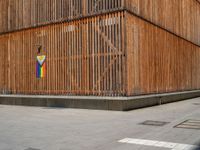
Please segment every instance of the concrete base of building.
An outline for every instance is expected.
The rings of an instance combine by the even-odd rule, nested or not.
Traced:
[[[172,102],[175,102],[192,98],[200,97],[200,90],[196,90],[194,91],[189,91],[172,93],[160,94],[155,94],[142,96],[124,97],[109,97],[87,96],[50,96],[42,95],[44,96],[22,95],[0,95],[0,104],[5,105],[17,105],[30,106],[51,107],[76,108],[87,109],[109,110],[122,111],[126,111],[141,108],[164,104]]]

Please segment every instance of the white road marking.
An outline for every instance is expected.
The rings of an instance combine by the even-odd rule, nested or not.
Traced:
[[[200,147],[195,145],[182,144],[178,143],[167,142],[159,141],[148,140],[140,139],[124,138],[126,139],[123,139],[117,142],[122,143],[132,144],[141,145],[148,146],[157,147],[168,148],[172,150],[200,150]]]

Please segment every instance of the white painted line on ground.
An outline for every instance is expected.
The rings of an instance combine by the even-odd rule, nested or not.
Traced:
[[[140,139],[124,138],[126,139],[123,139],[117,142],[122,143],[133,144],[147,146],[157,147],[168,148],[172,150],[200,150],[200,147],[195,145],[182,144],[178,143],[167,142],[159,141],[148,140]]]

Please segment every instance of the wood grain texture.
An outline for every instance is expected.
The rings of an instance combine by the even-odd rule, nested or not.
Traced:
[[[20,29],[22,30],[9,33],[0,34],[0,93],[25,94],[93,95],[106,96],[126,96],[147,94],[154,93],[161,93],[182,91],[200,89],[200,58],[200,47],[196,45],[200,44],[199,3],[195,0],[134,0],[45,0],[0,0],[0,21],[0,32],[8,32]],[[38,45],[42,45],[42,53],[47,56],[47,76],[43,79],[36,79],[36,58]]]
[[[111,12],[115,11],[122,8],[123,4],[122,5],[123,0],[0,0],[0,21],[1,19],[0,28],[0,33],[14,31],[21,29],[33,27],[47,24],[52,23],[71,20],[102,13]]]
[[[72,20],[99,14],[103,13],[107,13],[124,9],[129,11],[145,19],[150,22],[167,30],[200,46],[200,5],[199,1],[195,0],[0,0],[0,33],[2,33],[19,30],[20,29],[29,28],[52,23]]]
[[[170,33],[147,22],[143,21],[143,20],[128,13],[126,13],[127,35],[127,45],[128,61],[127,59],[128,67],[127,65],[128,73],[128,95],[136,95],[156,93],[162,93],[182,91],[195,90],[200,88],[200,76],[199,78],[200,70],[200,47],[197,46]]]
[[[167,30],[196,44],[200,46],[200,3],[196,0],[126,0],[126,9],[141,17],[146,20],[159,26]]]
[[[125,72],[125,52],[123,40],[124,35],[124,16],[123,12],[118,12],[91,18],[83,19],[76,21],[47,26],[3,35],[0,36],[0,49],[1,53],[0,58],[0,93],[25,94],[47,94],[78,95],[102,95],[106,96],[125,95],[126,91]],[[42,54],[47,55],[47,76],[42,79],[36,79],[36,58],[38,45],[42,45]]]

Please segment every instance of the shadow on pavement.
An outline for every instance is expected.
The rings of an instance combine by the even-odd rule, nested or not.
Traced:
[[[194,144],[195,145],[197,146],[197,148],[191,150],[200,150],[200,141]]]

